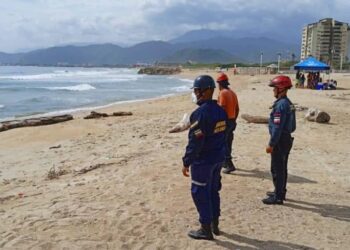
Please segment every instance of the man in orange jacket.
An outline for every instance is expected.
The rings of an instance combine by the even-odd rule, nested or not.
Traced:
[[[233,138],[234,140],[234,131],[236,127],[236,120],[238,116],[239,112],[239,105],[237,96],[235,92],[230,89],[228,85],[230,85],[228,77],[225,73],[220,73],[217,79],[217,82],[219,87],[219,91],[218,103],[225,111],[228,117],[226,129],[226,149],[225,162],[223,166],[224,170],[222,172],[228,174],[236,170],[236,169],[232,161],[232,155],[231,157]]]

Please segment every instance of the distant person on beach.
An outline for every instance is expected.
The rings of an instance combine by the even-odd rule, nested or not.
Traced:
[[[271,154],[271,170],[274,187],[274,191],[266,193],[268,197],[262,200],[264,204],[270,205],[273,204],[283,204],[283,200],[285,200],[287,189],[286,190],[287,180],[288,158],[294,139],[290,134],[295,131],[296,127],[295,110],[294,106],[287,96],[287,92],[292,86],[291,78],[281,75],[276,77],[270,82],[269,86],[273,88],[274,97],[277,99],[273,105],[269,121],[269,129],[270,139],[265,152]]]
[[[239,112],[239,105],[237,96],[235,92],[229,88],[230,83],[228,77],[225,73],[220,73],[216,81],[217,81],[219,87],[219,91],[218,103],[225,111],[228,117],[226,129],[226,153],[223,173],[228,174],[236,170],[236,168],[233,163],[231,154],[232,150],[232,146],[234,137],[234,132],[236,128],[237,123],[236,122]]]
[[[337,86],[337,82],[338,81],[331,79],[328,87],[330,90],[336,90]]]
[[[300,81],[300,87],[303,88],[304,88],[305,79],[305,75],[302,73],[301,72]]]
[[[219,192],[221,188],[221,168],[225,158],[225,135],[227,115],[223,109],[212,98],[215,86],[213,78],[207,75],[203,75],[196,78],[193,85],[193,97],[194,101],[199,107],[191,114],[190,119],[191,124],[188,136],[188,142],[183,160],[183,165],[182,172],[185,177],[189,177],[189,169],[191,166],[191,177],[192,181],[191,188],[192,197],[199,214],[200,229],[191,231],[187,234],[192,238],[197,239],[213,240],[213,233],[219,235],[220,199]]]

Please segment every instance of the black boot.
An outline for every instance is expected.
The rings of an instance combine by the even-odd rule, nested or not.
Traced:
[[[273,196],[275,196],[275,192],[268,191],[267,193],[266,191],[266,195],[270,197]],[[285,202],[286,198],[286,196],[285,192],[282,196],[282,198]]]
[[[219,218],[214,218],[211,224],[211,228],[213,233],[218,236],[219,234],[220,236],[220,231],[218,226],[219,224]]]
[[[275,195],[275,192],[273,191],[268,191],[267,190],[266,195],[270,197]]]
[[[227,160],[226,165],[226,167],[223,171],[223,173],[228,174],[236,170],[236,169],[232,161],[233,160]]]
[[[200,229],[195,231],[196,230],[191,230],[188,234],[188,236],[194,239],[211,240],[215,239],[213,237],[213,235],[211,229],[211,225],[209,224],[201,224],[201,228]]]
[[[269,205],[275,205],[275,204],[279,205],[283,205],[283,199],[278,198],[274,195],[272,196],[270,196],[262,200],[263,203]]]

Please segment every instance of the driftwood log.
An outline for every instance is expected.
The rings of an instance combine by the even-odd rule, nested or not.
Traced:
[[[22,127],[36,126],[49,125],[62,122],[63,122],[74,119],[72,115],[67,114],[67,115],[54,116],[50,117],[44,117],[32,118],[21,120],[14,120],[2,122],[0,122],[0,132],[5,131],[11,129]]]
[[[77,170],[73,171],[75,172],[75,175],[85,174],[86,173],[99,168],[112,165],[116,163],[98,163],[100,164],[91,165],[87,167],[82,168],[82,169]]]
[[[258,116],[254,116],[246,114],[242,114],[241,117],[242,118],[248,122],[249,123],[266,124],[268,124],[269,119],[268,117]]]
[[[112,116],[128,116],[132,115],[132,112],[124,112],[120,111],[122,112],[113,112]]]
[[[114,113],[110,115],[106,113],[100,113],[95,111],[91,111],[91,113],[85,117],[83,118],[86,119],[97,119],[102,117],[117,116],[128,116],[132,115],[132,112],[114,112]]]
[[[108,117],[108,114],[104,113],[94,112],[96,111],[91,111],[91,113],[85,117],[83,118],[86,119],[95,119],[103,117]]]

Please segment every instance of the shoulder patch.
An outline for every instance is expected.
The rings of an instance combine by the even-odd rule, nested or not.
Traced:
[[[226,130],[226,121],[219,121],[218,123],[217,121],[214,131],[214,133],[217,133],[222,132]]]

